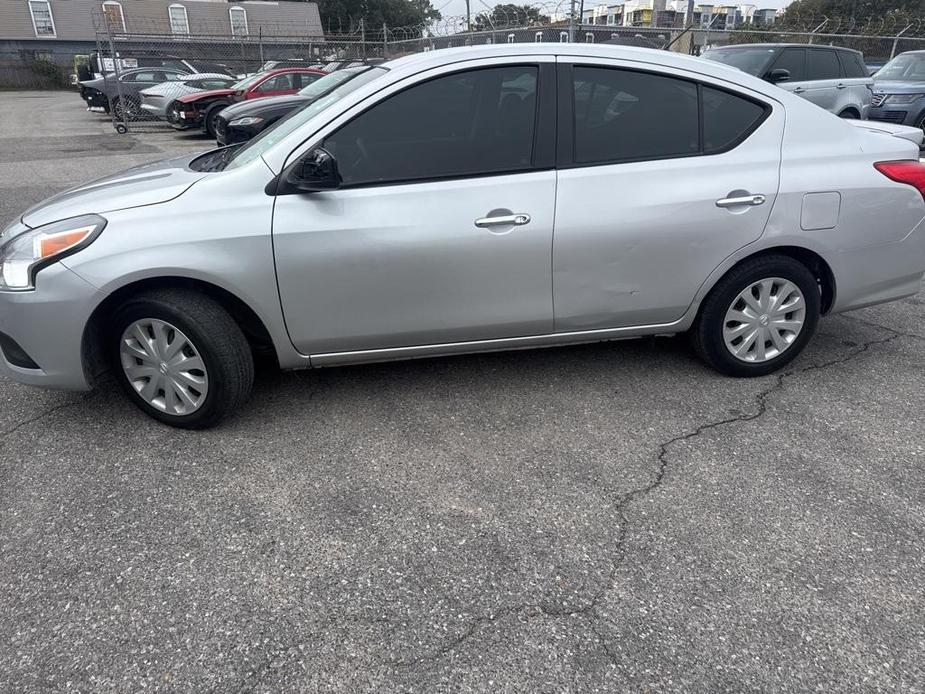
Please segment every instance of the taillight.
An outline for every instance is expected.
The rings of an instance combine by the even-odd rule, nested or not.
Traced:
[[[900,161],[879,162],[874,165],[876,169],[891,180],[911,186],[917,189],[925,200],[925,165],[916,160],[904,160]]]

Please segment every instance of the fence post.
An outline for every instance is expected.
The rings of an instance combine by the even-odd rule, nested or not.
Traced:
[[[262,36],[262,24],[258,29],[258,49],[260,64],[261,68],[265,64],[263,47]]]
[[[570,43],[574,43],[575,39],[575,0],[570,0],[569,24],[568,29],[568,38]]]
[[[104,15],[104,25],[110,53],[113,63],[118,103],[121,110],[121,124],[117,122],[114,106],[110,98],[110,110],[114,126],[117,132],[124,134],[129,131],[127,105],[123,95],[122,88],[120,62],[116,52],[111,30],[108,20]],[[105,79],[105,68],[104,70],[104,81]]]
[[[912,27],[911,23],[900,32],[894,38],[893,42],[890,57],[891,61],[895,56],[898,45],[898,42],[903,35]]]
[[[366,45],[365,34],[365,23],[364,18],[360,18],[359,23],[360,27],[361,41],[361,54],[364,61],[367,57]]]
[[[383,37],[383,58],[388,58],[388,42],[387,25],[384,21],[382,25]]]

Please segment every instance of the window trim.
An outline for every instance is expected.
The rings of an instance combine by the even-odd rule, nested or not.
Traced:
[[[408,90],[435,80],[467,72],[516,67],[531,67],[537,69],[537,92],[531,164],[521,169],[399,179],[342,185],[338,190],[347,190],[472,179],[533,173],[555,169],[555,144],[553,134],[556,128],[556,64],[551,62],[533,62],[525,61],[498,65],[462,66],[458,69],[445,72],[414,83],[391,93],[383,99],[379,99],[340,124],[318,140],[301,155],[292,159],[277,178],[284,181],[288,171],[296,167],[315,147],[323,147],[325,140],[380,104]],[[273,194],[295,194],[299,191],[277,192],[275,188]]]
[[[31,20],[33,25],[34,33],[36,38],[57,38],[56,26],[53,15],[53,11],[50,0],[27,0]],[[48,10],[49,19],[51,26],[51,34],[40,34],[37,27],[33,5],[33,3],[44,3]]]
[[[731,151],[741,145],[765,123],[773,111],[772,105],[750,95],[710,83],[701,82],[695,79],[658,71],[622,66],[579,62],[569,63],[558,63],[557,68],[558,94],[557,105],[558,121],[556,155],[556,169],[561,170],[645,162],[717,156]],[[576,121],[575,120],[573,70],[577,67],[582,67],[630,72],[669,78],[690,83],[696,87],[698,103],[698,151],[694,153],[643,157],[631,157],[591,162],[577,162],[574,155]],[[763,108],[763,113],[748,130],[722,148],[708,152],[704,152],[703,107],[703,96],[702,91],[704,87],[724,92],[751,102]]]
[[[173,3],[168,6],[168,20],[172,36],[190,36],[190,29],[187,9],[184,5],[177,3]],[[185,28],[185,32],[179,32],[175,31],[172,13],[174,9],[182,9]]]
[[[232,36],[236,38],[239,37],[247,37],[249,34],[249,28],[246,8],[244,8],[238,5],[232,5],[228,10],[230,24]],[[235,11],[242,13],[243,17],[244,30],[242,34],[235,33],[235,23],[233,17]]]
[[[121,25],[121,32],[126,34],[126,27],[124,14],[124,10],[121,3],[116,0],[104,0],[101,4],[104,16],[109,26],[109,18],[106,12],[106,7],[119,7],[119,17]]]

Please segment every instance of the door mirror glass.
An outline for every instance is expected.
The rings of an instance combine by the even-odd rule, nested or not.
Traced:
[[[320,147],[313,150],[306,155],[290,170],[286,178],[286,183],[293,188],[305,192],[311,192],[338,189],[341,185],[341,178],[335,158],[326,150]]]
[[[767,79],[770,83],[775,84],[785,82],[790,80],[790,71],[782,68],[776,68],[770,72]]]

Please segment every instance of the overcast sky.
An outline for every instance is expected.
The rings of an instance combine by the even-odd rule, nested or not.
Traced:
[[[455,16],[464,16],[466,12],[465,0],[431,0],[434,7],[440,10],[444,17]],[[751,0],[748,4],[754,4],[760,8],[781,8],[789,4],[790,0]],[[498,3],[493,0],[470,0],[470,6],[472,15],[485,11],[487,7],[492,7]],[[599,4],[616,4],[621,0],[585,0],[585,8],[593,7]],[[560,0],[539,0],[537,4],[544,6],[556,6]],[[745,4],[747,3],[738,3],[734,0],[714,0],[713,4]],[[504,0],[516,4],[526,4],[524,0]],[[567,6],[567,0],[562,0],[563,6]]]

